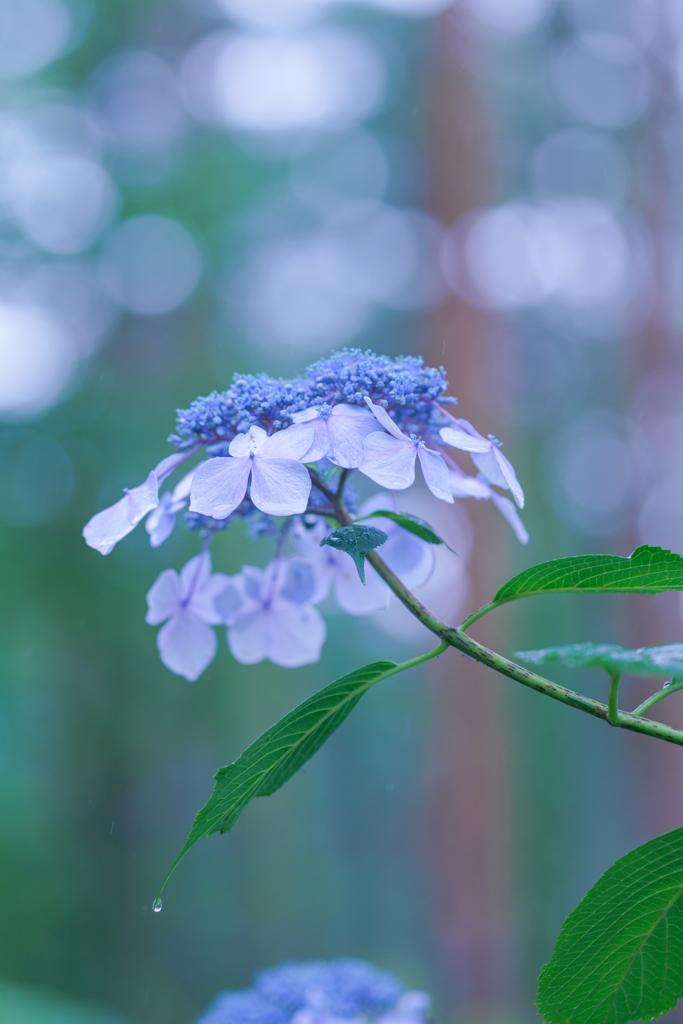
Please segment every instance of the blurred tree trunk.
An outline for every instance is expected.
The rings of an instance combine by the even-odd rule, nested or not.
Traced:
[[[435,778],[430,823],[430,850],[436,918],[448,988],[460,1019],[487,1021],[499,1017],[511,994],[511,894],[508,754],[500,704],[500,685],[491,672],[451,651],[437,666]],[[461,9],[437,19],[433,39],[428,154],[431,211],[448,226],[469,210],[490,202],[493,174],[487,116],[478,81],[470,69],[477,56],[474,29]],[[429,363],[444,364],[464,417],[484,424],[484,433],[499,426],[492,399],[491,370],[503,356],[500,324],[489,314],[452,295],[429,319],[426,352]],[[507,542],[488,502],[467,502],[475,527],[469,607],[473,609],[486,602],[501,581],[502,547]],[[474,634],[485,643],[496,646],[496,622],[494,616],[475,626]]]

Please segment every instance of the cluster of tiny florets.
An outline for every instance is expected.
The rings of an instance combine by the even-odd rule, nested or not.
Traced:
[[[354,1021],[371,1019],[392,1010],[405,990],[405,986],[394,976],[363,961],[344,959],[335,961],[285,964],[257,975],[252,989],[236,992],[223,993],[201,1019],[200,1024],[288,1024],[298,1012],[314,1007],[323,1017]]]
[[[355,349],[337,352],[310,365],[302,375],[291,380],[275,379],[264,374],[254,375],[235,374],[230,389],[196,399],[188,409],[177,411],[177,433],[169,439],[183,451],[198,442],[217,442],[207,450],[209,455],[225,454],[220,446],[255,423],[271,432],[291,426],[293,414],[309,408],[331,407],[338,403],[363,406],[366,397],[386,408],[401,427],[421,428],[439,421],[440,414],[433,403],[444,402],[443,395],[448,385],[444,369],[425,366],[421,357],[388,357]]]

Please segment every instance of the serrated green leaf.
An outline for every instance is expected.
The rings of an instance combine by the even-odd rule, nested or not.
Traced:
[[[320,546],[327,545],[350,555],[356,566],[362,583],[365,584],[365,558],[370,551],[386,542],[387,534],[377,528],[354,524],[333,530],[321,540]]]
[[[501,604],[514,599],[548,592],[607,593],[656,593],[674,590],[683,590],[683,556],[659,547],[643,545],[635,549],[630,557],[610,555],[580,555],[544,562],[523,571],[498,590],[492,603]]]
[[[362,518],[385,518],[390,520],[427,543],[434,545],[443,545],[455,554],[457,554],[434,530],[430,525],[420,518],[409,513],[400,513],[378,510]]]
[[[378,661],[357,669],[325,687],[303,702],[263,733],[234,762],[216,772],[214,790],[209,800],[197,814],[187,841],[170,868],[162,885],[162,890],[174,869],[185,854],[199,839],[217,832],[224,833],[230,830],[247,805],[256,797],[271,795],[308,761],[347,717],[367,690],[376,682],[394,673],[400,667],[392,661]]]
[[[611,673],[616,672],[647,676],[666,676],[683,674],[683,642],[636,649],[626,649],[618,645],[582,643],[529,651],[515,652],[515,657],[530,664],[542,664],[557,662],[570,667],[600,667]]]
[[[672,1009],[683,994],[683,829],[679,828],[646,843],[619,860],[602,876],[566,920],[559,935],[550,961],[540,973],[537,1007],[548,1024],[623,1024],[656,1018]]]

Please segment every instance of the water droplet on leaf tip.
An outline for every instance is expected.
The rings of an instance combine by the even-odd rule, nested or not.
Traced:
[[[153,912],[157,913],[161,912],[162,908],[162,902],[161,898],[157,897],[154,901],[152,906]]]

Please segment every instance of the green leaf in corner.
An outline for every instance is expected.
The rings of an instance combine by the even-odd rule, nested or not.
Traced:
[[[376,510],[363,519],[376,518],[384,518],[390,520],[427,543],[434,545],[442,545],[448,548],[452,553],[457,554],[434,530],[430,525],[420,518],[409,513],[399,513],[381,510]]]
[[[645,843],[616,862],[597,882],[563,924],[550,961],[542,970],[539,981],[537,1005],[545,1021],[551,1024],[623,1024],[634,1021],[648,1021],[670,1011],[683,994],[683,827]]]
[[[654,593],[683,589],[683,556],[659,547],[641,545],[628,557],[609,555],[580,555],[544,562],[523,571],[499,589],[492,602],[497,605],[522,597],[551,592],[576,593]]]
[[[320,546],[328,545],[350,555],[356,565],[361,582],[365,584],[365,559],[367,554],[375,548],[385,543],[387,539],[387,534],[377,528],[354,524],[333,530],[321,540]]]
[[[515,652],[515,657],[530,664],[545,664],[555,662],[571,667],[600,667],[610,673],[615,672],[646,676],[665,676],[683,675],[683,643],[678,643],[635,649],[626,649],[617,645],[582,643],[547,648],[538,650]]]
[[[347,717],[367,690],[375,683],[395,673],[399,666],[391,661],[378,661],[356,670],[325,687],[303,702],[262,734],[232,763],[220,769],[214,777],[215,787],[210,799],[197,814],[187,841],[167,873],[155,902],[160,904],[159,896],[174,869],[185,854],[199,839],[217,832],[222,833],[229,831],[248,804],[256,797],[271,795],[308,761]]]

